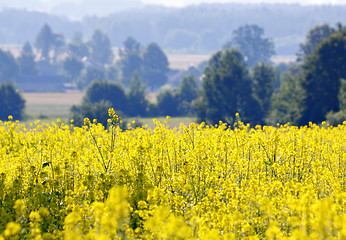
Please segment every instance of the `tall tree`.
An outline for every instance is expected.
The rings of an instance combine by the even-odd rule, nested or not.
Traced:
[[[196,104],[196,109],[199,121],[206,121],[212,123],[218,123],[219,120],[226,121],[231,121],[237,112],[241,115],[242,119],[247,122],[257,123],[256,119],[259,115],[258,108],[259,110],[258,102],[252,97],[252,83],[246,66],[243,61],[243,56],[239,50],[229,49],[225,51],[220,51],[213,55],[209,61],[209,63],[205,70],[205,75],[203,82],[202,96]]]
[[[31,44],[28,42],[26,42],[23,46],[21,53],[21,56],[17,59],[19,67],[20,74],[29,75],[37,75],[38,72],[35,60],[35,56],[32,49]]]
[[[234,47],[239,49],[244,55],[246,59],[246,63],[251,67],[255,65],[255,63],[259,61],[264,62],[269,62],[271,57],[275,54],[274,45],[273,41],[271,39],[263,37],[264,33],[264,29],[256,25],[246,25],[240,27],[233,32],[233,38],[231,42],[225,44],[224,48]]]
[[[49,60],[49,53],[53,45],[54,39],[53,33],[51,28],[48,24],[44,24],[44,25],[41,29],[36,38],[35,47],[39,50],[41,54],[44,59]]]
[[[147,83],[150,88],[155,89],[163,85],[167,82],[167,78],[166,74],[169,70],[168,65],[168,60],[165,54],[159,46],[155,43],[150,43],[144,50],[143,54],[143,58],[142,71],[141,71],[143,79],[144,82]]]
[[[141,72],[142,59],[140,55],[141,49],[140,43],[135,40],[134,38],[130,37],[129,37],[123,42],[124,48],[119,51],[121,58],[120,62],[120,66],[122,74],[122,80],[125,85],[127,85],[129,80],[133,75],[136,71],[141,75],[140,70]]]
[[[48,61],[50,60],[50,56],[49,55],[50,51],[54,50],[54,54],[53,58],[56,59],[57,56],[63,51],[65,44],[64,36],[62,34],[58,33],[54,33],[51,28],[48,24],[44,24],[37,36],[35,44],[36,48],[40,51],[41,55],[44,59]]]
[[[312,54],[308,56],[303,65],[304,71],[304,76],[301,85],[304,90],[304,97],[302,100],[302,115],[299,124],[304,125],[311,121],[318,123],[325,120],[325,116],[329,111],[338,112],[340,106],[338,96],[342,78],[346,78],[346,27],[333,34],[328,38],[318,44]]]
[[[341,82],[341,84],[338,97],[339,97],[340,106],[340,110],[344,111],[345,113],[346,111],[346,79],[342,79]]]
[[[11,53],[10,52],[6,52],[0,49],[0,82],[9,81],[7,80],[12,80],[17,76],[18,72],[18,66],[15,59]]]
[[[141,46],[139,42],[132,37],[129,37],[124,41],[123,46],[124,44],[124,49],[120,51],[121,55],[132,54],[139,54],[141,50]]]
[[[289,122],[292,124],[297,125],[301,116],[301,108],[300,104],[303,94],[303,90],[300,84],[300,74],[295,73],[295,70],[291,69],[281,74],[282,83],[277,93],[273,94],[271,107],[269,115],[267,118],[267,123],[273,125],[277,123],[285,124],[285,123]]]
[[[135,72],[132,78],[130,79],[129,84],[127,95],[127,101],[128,105],[127,108],[127,112],[129,116],[145,116],[146,114],[146,110],[148,103],[148,102],[145,97],[145,90],[146,86],[143,83],[138,73],[139,72]]]
[[[83,41],[83,36],[81,32],[75,32],[72,41],[68,44],[68,48],[71,53],[77,57],[82,59],[82,58],[90,55],[89,49],[88,45],[84,42]]]
[[[263,63],[258,63],[254,66],[253,71],[253,89],[254,95],[259,103],[260,104],[261,112],[261,119],[264,119],[267,114],[268,114],[271,104],[271,98],[273,94],[274,90],[274,84],[276,79],[275,77],[275,73],[274,69],[271,65]]]
[[[91,50],[91,55],[94,59],[103,64],[107,64],[112,62],[113,60],[114,55],[112,50],[110,41],[107,35],[103,33],[99,30],[96,30],[93,35],[92,38],[89,43]]]
[[[179,112],[183,115],[190,114],[194,113],[193,112],[192,102],[200,96],[200,91],[198,83],[196,77],[192,72],[188,75],[183,77],[182,81],[180,85],[177,90],[177,96],[179,103]]]
[[[335,32],[335,29],[334,29],[327,24],[323,24],[325,25],[318,25],[311,29],[307,34],[305,43],[300,45],[300,49],[297,55],[298,55],[298,60],[300,61],[305,59],[308,55],[312,54],[314,50],[321,41],[328,38],[331,34]]]

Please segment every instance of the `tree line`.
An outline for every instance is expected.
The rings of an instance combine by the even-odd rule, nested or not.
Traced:
[[[272,41],[263,37],[263,30],[255,25],[246,25],[236,30],[233,40],[225,46],[223,50],[217,51],[210,59],[206,65],[203,78],[201,83],[191,75],[183,80],[182,84],[178,89],[161,91],[157,98],[158,102],[156,106],[159,111],[155,112],[149,107],[147,113],[175,116],[182,114],[194,114],[198,117],[198,121],[204,121],[213,125],[221,121],[233,123],[239,114],[241,119],[252,124],[267,124],[274,125],[278,123],[283,124],[289,122],[295,125],[306,125],[310,122],[319,123],[327,120],[332,124],[338,124],[346,120],[345,106],[346,86],[345,76],[346,36],[346,28],[339,24],[334,28],[325,24],[314,27],[308,32],[305,43],[301,44],[297,56],[298,62],[273,66],[270,62],[270,56],[274,53]],[[263,53],[255,54],[255,50],[264,49]],[[137,74],[135,80],[140,81]]]
[[[252,68],[244,62],[244,56],[239,50],[231,49],[217,52],[209,61],[208,66],[205,70],[205,77],[203,82],[202,95],[198,101],[197,112],[200,121],[209,121],[216,124],[219,120],[232,121],[237,111],[244,121],[256,124],[263,124],[290,123],[296,125],[306,125],[310,122],[319,123],[327,120],[333,124],[342,123],[346,118],[345,106],[346,72],[346,28],[340,24],[333,28],[326,24],[315,27],[308,32],[305,44],[301,44],[297,63],[287,66],[285,71],[279,71],[279,84],[276,85],[275,69],[271,66],[259,62]]]
[[[70,41],[66,41],[63,34],[55,32],[48,24],[44,24],[39,32],[33,45],[27,41],[23,46],[20,55],[17,59],[8,50],[7,52],[0,49],[0,83],[10,80],[15,84],[18,77],[22,75],[35,76],[41,75],[38,68],[38,64],[44,62],[46,66],[54,67],[58,69],[57,74],[65,77],[64,81],[77,87],[81,90],[87,89],[87,97],[92,90],[94,95],[100,94],[96,100],[92,98],[84,101],[79,108],[76,106],[71,110],[75,116],[77,112],[84,112],[88,109],[94,109],[91,105],[101,98],[104,106],[116,103],[116,108],[128,116],[146,116],[147,112],[156,113],[161,112],[154,107],[147,109],[148,102],[145,97],[146,90],[156,91],[167,82],[167,73],[169,70],[167,57],[159,45],[153,42],[143,47],[135,38],[129,37],[124,41],[123,45],[118,54],[121,60],[115,61],[116,50],[112,48],[108,36],[99,30],[95,31],[92,37],[89,41],[85,41],[81,33],[76,32],[74,38]],[[7,109],[3,107],[4,116],[0,119],[6,119],[8,115],[13,114],[11,108]],[[19,120],[22,114],[19,114],[14,117]],[[95,93],[98,89],[102,89],[99,93]],[[25,108],[21,104],[17,107]],[[11,84],[6,83],[9,88]],[[95,83],[92,81],[100,81]]]
[[[72,39],[74,32],[80,31],[89,39],[97,28],[109,36],[112,46],[121,47],[124,40],[130,35],[145,45],[154,41],[164,48],[181,51],[202,51],[210,53],[219,49],[231,38],[232,31],[243,25],[255,23],[267,29],[267,34],[277,42],[276,50],[279,55],[293,55],[297,50],[299,45],[307,31],[315,25],[325,23],[334,24],[339,21],[346,22],[346,6],[338,5],[308,5],[304,6],[297,4],[204,4],[191,6],[184,8],[170,8],[149,6],[141,9],[117,12],[104,17],[87,16],[77,21],[73,21],[66,17],[40,12],[10,9],[0,11],[0,44],[23,44],[25,40],[34,42],[38,31],[45,22],[65,35],[67,39]],[[78,7],[63,10],[65,15],[69,11],[84,12]],[[89,8],[90,4],[83,4]]]
[[[120,53],[121,58],[118,62],[118,81],[110,81],[105,77],[93,78],[90,85],[86,84],[86,94],[81,105],[72,107],[72,114],[77,122],[86,117],[100,119],[101,112],[111,106],[128,116],[147,116],[168,115],[172,116],[187,115],[194,115],[198,117],[198,121],[205,121],[211,124],[217,123],[221,120],[230,123],[234,122],[237,112],[243,121],[253,124],[272,124],[289,122],[295,125],[306,125],[310,122],[319,123],[327,120],[333,124],[341,123],[346,119],[345,108],[346,85],[345,81],[346,28],[340,24],[333,27],[326,24],[316,26],[309,31],[297,54],[297,62],[289,64],[272,65],[269,57],[275,53],[272,40],[264,37],[264,30],[256,25],[246,25],[235,30],[233,39],[225,45],[223,49],[214,53],[205,65],[203,79],[199,80],[193,75],[185,76],[178,89],[167,88],[161,89],[157,95],[157,103],[149,102],[146,97],[148,90],[157,89],[165,83],[165,74],[168,68],[167,58],[157,44],[150,44],[144,48],[133,38],[126,39]],[[162,80],[153,80],[156,76],[160,76]],[[77,49],[84,43],[80,42]]]

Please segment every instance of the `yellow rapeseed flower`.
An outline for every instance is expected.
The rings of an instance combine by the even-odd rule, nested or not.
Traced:
[[[90,125],[91,122],[90,122],[89,118],[84,118],[84,125]]]
[[[14,236],[16,235],[20,232],[21,228],[20,224],[15,222],[9,222],[8,224],[7,222],[6,228],[4,232],[4,236],[7,238],[11,238],[9,237]]]

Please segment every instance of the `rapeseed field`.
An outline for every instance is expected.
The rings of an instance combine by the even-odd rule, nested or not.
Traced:
[[[121,130],[118,125],[119,119],[111,108],[108,128],[86,118],[84,127],[74,127],[73,122],[65,124],[59,120],[52,123],[42,123],[38,121],[27,127],[19,122],[11,119],[0,123],[0,239],[209,239],[346,239],[346,122],[336,127],[327,124],[296,127],[288,124],[274,127],[268,126],[251,127],[239,121],[231,126],[221,122],[216,126],[201,124],[182,125],[178,128],[169,128],[169,118],[165,124],[154,120],[156,126],[153,130],[145,127]]]

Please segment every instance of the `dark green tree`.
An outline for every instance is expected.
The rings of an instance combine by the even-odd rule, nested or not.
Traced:
[[[331,34],[335,32],[335,29],[334,29],[327,24],[323,24],[325,25],[318,25],[311,29],[307,34],[305,43],[300,45],[300,49],[297,55],[298,55],[298,60],[300,61],[305,59],[308,55],[312,54],[314,50],[319,43],[325,39],[327,39]]]
[[[177,90],[177,96],[179,104],[178,109],[179,107],[179,112],[183,115],[187,115],[191,114],[195,111],[194,110],[192,106],[192,102],[197,99],[200,95],[200,91],[196,77],[192,72],[188,75],[183,77],[180,85]]]
[[[274,94],[272,98],[272,102],[269,117],[268,115],[266,123],[273,125],[277,123],[284,124],[289,122],[292,124],[297,125],[299,120],[301,117],[301,109],[300,102],[303,95],[303,90],[300,84],[300,74],[295,74],[294,71],[289,70],[281,74],[282,83],[277,93]]]
[[[128,105],[127,110],[127,114],[130,116],[144,116],[146,115],[146,111],[148,104],[148,102],[145,97],[145,90],[146,86],[143,83],[138,73],[136,71],[131,79],[130,78],[129,85],[127,95],[127,101]]]
[[[103,64],[107,64],[112,62],[113,60],[114,55],[112,50],[110,41],[107,35],[103,33],[99,30],[96,30],[93,35],[92,38],[89,43],[91,50],[91,57]]]
[[[341,84],[338,97],[339,99],[340,106],[340,110],[345,111],[346,111],[346,79],[342,79],[341,82]]]
[[[107,126],[107,119],[109,118],[108,111],[108,109],[113,105],[109,102],[105,101],[99,101],[101,102],[91,103],[84,103],[78,106],[75,105],[71,107],[70,111],[72,116],[70,118],[74,120],[73,124],[77,126],[83,126],[84,122],[84,118],[88,118],[92,121],[97,118],[97,122],[103,124],[101,125]]]
[[[17,76],[18,72],[18,66],[15,59],[11,53],[10,52],[6,52],[0,49],[0,82],[9,81],[7,80],[12,80]]]
[[[69,56],[64,60],[63,65],[65,71],[69,77],[73,81],[75,81],[78,77],[80,75],[81,71],[83,68],[84,67],[82,61],[77,58],[78,57],[73,56]]]
[[[12,115],[14,119],[18,120],[22,119],[23,109],[24,111],[25,105],[25,101],[21,95],[16,89],[13,84],[9,83],[0,84],[0,120],[7,120],[9,115]]]
[[[133,75],[136,71],[141,75],[140,72],[141,71],[142,59],[140,55],[141,51],[141,47],[139,42],[137,42],[134,38],[130,37],[125,40],[123,44],[124,48],[119,51],[120,57],[121,57],[120,64],[121,71],[122,75],[122,80],[125,85],[127,85],[129,80]]]
[[[340,108],[338,112],[334,112],[332,111],[328,113],[327,112],[326,118],[327,122],[332,125],[336,126],[339,124],[343,124],[344,121],[346,121],[346,79],[341,79],[341,84],[338,97],[339,99]]]
[[[167,57],[160,47],[155,43],[150,43],[144,50],[143,54],[143,58],[142,69],[141,73],[143,80],[150,88],[155,89],[163,85],[167,82],[167,78],[166,74],[169,70]]]
[[[225,44],[224,48],[234,47],[239,49],[244,55],[246,59],[246,63],[251,67],[255,65],[255,63],[259,61],[264,62],[269,62],[271,57],[275,54],[274,45],[273,40],[263,37],[264,33],[264,29],[256,25],[246,25],[240,27],[233,32],[233,38],[231,42]]]
[[[108,102],[110,103],[113,108],[117,110],[122,112],[127,113],[127,99],[124,90],[121,85],[105,80],[96,80],[89,86],[83,99],[83,103],[86,104],[90,103],[92,104],[103,101]]]
[[[175,93],[171,90],[163,90],[165,91],[161,91],[157,96],[157,110],[159,115],[162,116],[177,116],[179,115],[178,104],[178,99]]]
[[[205,121],[212,124],[217,123],[219,120],[231,122],[237,111],[245,122],[258,123],[257,118],[259,115],[259,105],[252,95],[252,82],[245,64],[243,61],[243,56],[239,50],[229,49],[224,51],[220,51],[213,55],[209,61],[209,63],[205,70],[205,75],[202,83],[203,87],[202,92],[202,96],[196,104],[195,106],[199,121]]]
[[[281,85],[281,74],[286,71],[292,66],[296,64],[297,63],[280,63],[276,65],[275,65],[274,69],[275,73],[275,77],[274,88],[276,91]]]
[[[258,63],[254,66],[253,71],[253,92],[256,99],[259,103],[261,112],[261,119],[263,120],[267,115],[271,106],[271,98],[273,94],[274,90],[275,77],[275,73],[274,69],[271,65],[263,63]]]
[[[21,55],[17,60],[20,74],[25,75],[36,75],[39,73],[38,72],[35,60],[35,56],[32,50],[31,44],[28,42],[26,42],[23,46],[21,53]]]
[[[346,29],[339,29],[339,31],[333,34],[328,38],[318,44],[312,54],[309,55],[306,59],[303,66],[304,72],[304,76],[302,80],[301,85],[304,91],[303,98],[301,102],[302,114],[298,124],[304,125],[309,123],[310,121],[318,123],[324,121],[328,112],[338,112],[340,105],[338,96],[342,79],[346,78],[346,70],[345,66],[346,62]]]

